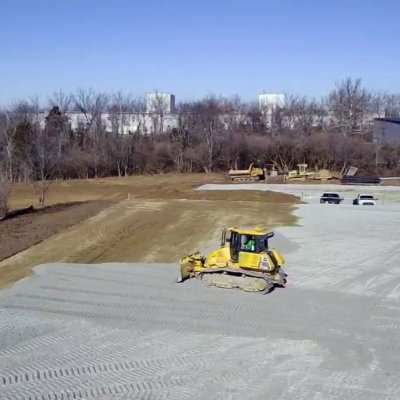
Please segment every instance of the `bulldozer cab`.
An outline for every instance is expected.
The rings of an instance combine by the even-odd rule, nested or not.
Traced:
[[[243,230],[229,229],[230,237],[226,240],[229,242],[231,261],[238,262],[240,252],[253,253],[257,254],[268,250],[268,240],[274,236],[273,232],[259,229],[253,230]]]
[[[308,165],[306,164],[297,164],[298,170],[298,174],[301,175],[306,175],[307,171],[307,169]]]

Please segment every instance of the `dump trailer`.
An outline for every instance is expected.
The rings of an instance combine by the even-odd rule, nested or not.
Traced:
[[[265,178],[265,170],[263,167],[257,166],[253,163],[252,162],[247,170],[235,170],[231,169],[229,172],[229,175],[232,181],[233,182],[237,183],[248,182],[255,182],[266,179]]]
[[[347,185],[347,184],[352,185],[360,185],[364,184],[369,185],[378,185],[381,183],[381,179],[379,177],[375,176],[371,176],[367,177],[363,176],[356,176],[358,169],[357,167],[352,166],[347,169],[347,170],[344,175],[340,177],[340,179],[341,183]]]
[[[197,278],[207,286],[213,286],[230,289],[237,288],[249,292],[268,293],[273,290],[275,286],[286,286],[287,274],[283,271],[284,258],[277,249],[269,247],[269,241],[275,235],[272,231],[260,228],[248,229],[239,229],[235,227],[222,231],[221,243],[220,247],[205,256],[198,251],[180,258],[180,271],[177,281],[182,282],[190,278]]]
[[[348,175],[341,177],[341,183],[347,185],[347,184],[352,185],[362,185],[360,184],[367,185],[378,185],[381,183],[381,179],[378,177],[370,177],[350,176],[346,176]]]

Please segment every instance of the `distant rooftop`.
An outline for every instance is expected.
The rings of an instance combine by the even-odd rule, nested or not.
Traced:
[[[273,92],[262,90],[264,91],[262,91],[258,94],[262,95],[264,94],[275,95],[284,95],[284,93],[280,92]]]
[[[389,117],[385,117],[383,118],[376,118],[373,120],[380,121],[388,122],[396,124],[400,124],[400,118],[393,118]]]

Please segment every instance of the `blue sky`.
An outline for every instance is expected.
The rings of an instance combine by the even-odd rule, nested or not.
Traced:
[[[111,91],[120,89],[138,96],[155,89],[175,93],[178,100],[200,97],[212,93],[227,96],[237,94],[245,100],[253,100],[261,90],[318,96],[325,94],[332,88],[335,82],[347,76],[360,77],[367,87],[400,93],[400,1],[394,0],[263,0],[157,0],[1,0],[0,8],[0,105],[36,94],[43,100],[55,90],[74,91],[77,87],[92,88],[98,91]]]

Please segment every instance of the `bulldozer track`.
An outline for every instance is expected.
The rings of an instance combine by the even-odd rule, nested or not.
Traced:
[[[112,283],[120,285],[129,286],[136,283],[140,283],[143,287],[152,288],[157,288],[160,286],[156,283],[152,284],[140,277],[140,275],[135,275],[136,279],[132,280],[126,279],[114,279],[109,277],[97,276],[83,274],[79,274],[60,272],[53,272],[49,274],[51,275],[65,277],[69,277],[71,278],[83,280],[104,282],[109,284]],[[173,292],[176,289],[171,287],[164,290]],[[139,281],[143,280],[143,282]],[[109,275],[112,276],[112,274]]]
[[[155,300],[154,296],[143,294],[136,294],[131,292],[125,291],[113,291],[105,290],[103,291],[79,288],[80,289],[64,287],[56,286],[40,286],[40,289],[47,290],[53,290],[57,292],[63,292],[77,294],[104,295],[112,297],[123,298],[129,298],[134,300],[145,299],[154,302]],[[237,311],[238,307],[242,307],[247,308],[250,312],[252,307],[246,307],[245,305],[231,304],[226,304],[223,308],[228,308]],[[214,301],[211,299],[205,299],[203,300],[207,305],[212,306],[221,307],[221,303]],[[156,301],[160,303],[164,303],[164,300],[170,300],[167,296],[160,293]],[[201,308],[201,305],[198,305],[197,307]],[[196,306],[196,304],[192,306],[196,307]]]
[[[243,177],[231,177],[231,181],[234,183],[255,183],[260,182],[260,180],[259,178]]]
[[[73,398],[81,396],[91,397],[114,392],[116,394],[122,393],[126,389],[143,389],[146,394],[153,390],[154,386],[152,380],[158,380],[157,389],[169,388],[172,384],[175,390],[180,384],[183,386],[193,382],[197,374],[203,371],[203,378],[211,384],[229,382],[240,374],[241,366],[237,365],[228,371],[223,368],[221,373],[215,374],[206,371],[212,366],[217,368],[220,363],[217,353],[213,353],[211,347],[218,348],[222,344],[213,342],[211,346],[207,343],[197,347],[195,353],[195,359],[192,353],[167,359],[140,360],[115,362],[107,364],[90,364],[49,369],[33,370],[25,373],[15,374],[0,377],[0,389],[7,394],[7,389],[20,388],[24,383],[24,396],[19,398],[39,399],[46,398],[58,398],[59,394],[55,390],[51,393],[43,396],[31,393],[43,386],[55,388],[57,380],[61,380],[65,388],[76,388],[67,390],[69,396],[65,398]],[[91,383],[88,387],[80,387],[82,379],[86,381],[93,376],[98,380],[113,379],[114,375],[121,384],[104,387],[96,386],[96,382]],[[168,368],[172,363],[177,370],[181,369],[187,374],[185,378],[176,379],[169,377]],[[246,371],[252,376],[257,373],[261,373],[262,365],[252,365]],[[207,354],[204,349],[211,353],[212,361],[206,362]],[[27,395],[27,390],[29,383],[31,392]],[[137,380],[132,387],[132,380]],[[228,357],[235,359],[235,356],[229,355]],[[225,337],[222,342],[228,342]],[[140,390],[136,390],[139,395]],[[202,355],[198,355],[200,351]]]
[[[46,346],[50,346],[58,343],[62,341],[70,340],[83,335],[91,338],[95,337],[99,335],[104,335],[97,332],[96,331],[95,335],[89,335],[90,331],[88,330],[77,330],[79,331],[70,332],[67,334],[60,334],[56,336],[41,336],[34,339],[29,343],[17,346],[10,349],[2,349],[0,355],[0,359],[4,357],[9,356],[27,351],[32,351],[38,348]]]
[[[13,371],[9,371],[6,375],[0,375],[0,389],[5,386],[19,384],[25,382],[43,382],[59,379],[73,379],[80,376],[102,374],[118,372],[119,373],[126,370],[134,370],[139,378],[165,371],[168,366],[173,362],[176,367],[185,366],[195,371],[205,367],[204,357],[208,353],[213,353],[215,349],[229,348],[230,339],[225,337],[218,337],[210,343],[201,338],[199,344],[195,345],[192,340],[189,339],[186,344],[188,348],[184,351],[186,355],[179,356],[173,355],[170,357],[157,359],[129,360],[129,356],[134,351],[136,355],[139,347],[152,346],[157,342],[160,344],[165,344],[176,339],[176,333],[169,332],[163,336],[161,341],[158,337],[138,345],[127,346],[123,351],[116,351],[108,346],[103,350],[108,350],[112,351],[112,357],[107,357],[114,360],[119,358],[124,361],[115,362],[89,363],[82,365],[74,365],[66,367],[52,368],[35,363],[35,368],[24,368]],[[83,361],[86,357],[86,353],[78,352],[74,351],[74,358],[68,359],[64,357],[55,357],[51,363],[54,364],[64,365],[71,361],[75,361],[80,356]]]
[[[124,361],[111,363],[91,364],[61,368],[45,369],[38,369],[24,373],[18,374],[12,374],[0,377],[0,389],[12,385],[29,382],[36,383],[44,383],[58,379],[63,379],[64,384],[68,384],[68,379],[74,383],[78,377],[100,375],[115,374],[119,375],[124,371],[132,371],[130,378],[143,379],[164,371],[169,365],[173,361],[178,367],[182,365],[189,366],[193,362],[192,358],[176,357],[172,360],[158,360]]]
[[[95,386],[89,386],[82,383],[60,390],[50,390],[43,394],[39,386],[36,390],[27,390],[21,389],[9,395],[4,391],[2,395],[4,400],[13,400],[17,399],[24,400],[54,400],[77,399],[100,398],[108,399],[112,396],[128,394],[134,398],[143,399],[157,399],[170,398],[170,390],[186,386],[190,383],[183,378],[175,378],[173,379],[165,379],[162,383],[149,380],[144,380],[132,383],[127,382],[113,385],[103,385],[99,384]]]
[[[242,275],[242,277],[238,277],[237,281],[240,282],[236,288],[246,291],[245,286],[246,278],[253,278],[265,281],[266,285],[264,289],[260,290],[254,291],[260,294],[266,294],[272,291],[274,287],[274,284],[271,278],[266,274],[261,272],[248,270],[242,270],[226,268],[214,269],[216,268],[211,268],[203,270],[199,276],[200,280],[204,280],[207,275],[220,275],[223,277],[225,273],[228,276],[235,276]],[[219,286],[213,283],[209,284],[205,283],[206,286]],[[242,286],[240,280],[244,281]]]
[[[143,341],[139,340],[134,340],[120,335],[120,332],[116,331],[112,336],[106,334],[103,336],[99,335],[96,345],[96,350],[93,350],[93,342],[81,344],[74,347],[74,351],[59,355],[57,354],[49,359],[48,355],[40,356],[36,356],[35,361],[36,368],[46,369],[50,369],[57,365],[75,364],[77,359],[87,360],[90,356],[103,363],[107,363],[119,359],[128,359],[132,353],[140,355],[142,350],[147,350],[152,346],[161,346],[176,339],[177,335],[172,332],[167,332],[162,336],[158,335],[154,337],[147,335],[143,337]],[[24,368],[21,374],[25,374],[32,370]],[[100,358],[99,353],[103,355]],[[0,375],[2,373],[0,369]]]
[[[149,326],[157,326],[167,328],[173,326],[179,327],[183,329],[189,329],[195,323],[198,328],[207,329],[212,322],[215,331],[225,331],[224,326],[226,323],[237,328],[250,329],[262,328],[259,324],[253,322],[236,320],[225,316],[220,316],[208,313],[203,313],[198,315],[198,321],[193,321],[188,319],[193,311],[179,312],[172,311],[164,313],[166,315],[170,314],[173,318],[169,318],[168,321],[157,321],[150,317],[146,317],[147,312],[133,316],[118,315],[88,311],[69,310],[58,307],[54,308],[42,306],[7,304],[2,307],[8,310],[17,310],[32,311],[74,317],[84,318],[108,322],[115,321],[137,323],[147,324]],[[150,311],[148,309],[144,311]]]
[[[223,337],[218,337],[210,343],[201,339],[202,343],[187,351],[184,356],[175,356],[171,358],[144,360],[126,360],[118,362],[89,364],[47,369],[32,369],[21,372],[10,373],[6,376],[0,376],[0,389],[6,396],[8,389],[19,396],[10,398],[32,399],[57,398],[88,398],[111,394],[123,394],[125,389],[131,392],[133,388],[138,396],[142,391],[147,394],[151,393],[156,387],[158,392],[173,386],[175,390],[179,385],[186,386],[193,381],[197,374],[213,365],[217,366],[219,361],[217,349],[227,351],[232,347],[231,338]],[[205,373],[204,377],[211,383],[221,383],[229,381],[240,373],[240,366],[238,365],[229,371],[224,371],[220,374]],[[96,385],[95,381],[81,388],[83,379],[86,383],[92,376],[99,380],[112,380],[116,378],[120,384],[105,387]],[[172,363],[177,370],[181,369],[186,372],[186,377],[177,379],[168,376],[168,368]],[[63,386],[68,388],[61,392],[56,391],[57,381],[61,381]],[[44,395],[38,394],[44,385],[52,390]],[[256,368],[252,366],[251,371],[260,370],[260,365]],[[212,359],[211,363],[206,361],[211,354]],[[176,339],[174,333],[169,339]],[[191,371],[192,376],[188,376],[187,371]],[[188,346],[192,340],[188,338]],[[152,383],[157,379],[157,384]]]

